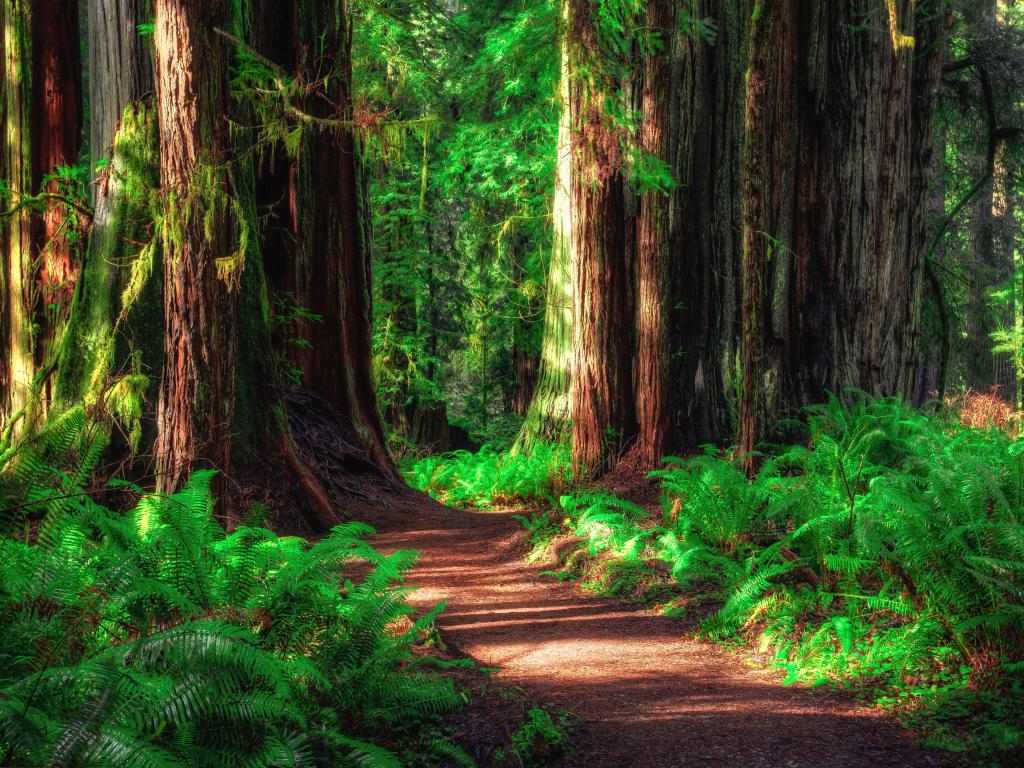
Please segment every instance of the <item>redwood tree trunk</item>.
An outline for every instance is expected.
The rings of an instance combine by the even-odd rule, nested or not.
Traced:
[[[715,45],[685,40],[676,83],[683,107],[673,134],[682,190],[674,249],[693,268],[680,270],[680,346],[678,423],[686,443],[730,440],[730,402],[737,393],[735,417],[742,451],[751,449],[762,437],[783,437],[772,432],[781,417],[798,415],[800,406],[855,387],[876,395],[911,394],[914,379],[932,142],[932,101],[939,71],[941,18],[903,2],[879,4],[871,0],[828,4],[801,0],[786,3],[702,4],[701,12],[720,21]],[[742,221],[742,248],[728,225]],[[741,287],[740,312],[732,286]],[[745,110],[743,121],[736,119],[737,106]],[[746,126],[738,136],[730,126]]]
[[[572,380],[573,460],[580,471],[599,472],[607,468],[635,432],[631,362],[632,305],[630,265],[626,249],[625,187],[619,130],[606,110],[605,97],[615,85],[599,72],[590,56],[598,49],[592,14],[596,12],[589,0],[570,0],[568,13],[569,101],[573,139],[571,196],[572,220],[573,357]]]
[[[678,267],[672,271],[671,321],[673,344],[671,390],[673,430],[681,448],[732,440],[736,432],[736,373],[740,320],[740,284],[742,200],[740,161],[743,138],[746,69],[752,0],[699,0],[692,14],[717,21],[717,39],[710,41],[678,31],[679,58],[673,70],[671,140],[678,184],[671,218],[671,259]]]
[[[746,88],[745,133],[741,171],[743,179],[741,352],[740,359],[741,380],[738,427],[738,451],[746,456],[744,462],[751,473],[757,465],[753,453],[765,430],[765,416],[773,411],[772,401],[778,398],[778,392],[765,384],[766,378],[778,380],[778,360],[772,353],[773,330],[771,285],[765,285],[773,263],[785,269],[790,261],[786,246],[789,228],[787,218],[792,212],[792,189],[794,57],[788,53],[795,50],[795,0],[784,0],[769,4],[758,0],[752,13]]]
[[[876,395],[911,394],[918,351],[919,309],[927,234],[928,174],[931,162],[933,101],[941,65],[941,19],[908,1],[887,3],[879,23],[858,28],[856,21],[877,10],[877,3],[869,1],[823,5],[805,0],[799,10],[804,29],[802,40],[803,89],[799,96],[799,161],[793,246],[795,256],[785,348],[789,380],[794,382],[793,403],[820,402],[828,390],[841,394],[852,386]]]
[[[109,155],[117,128],[125,108],[130,104],[140,100],[154,89],[151,55],[145,38],[139,33],[139,26],[150,19],[147,0],[88,0],[89,99],[89,148],[94,163]],[[97,191],[103,191],[98,184]]]
[[[640,193],[636,248],[636,307],[637,323],[636,373],[634,383],[638,430],[636,456],[643,466],[652,466],[662,457],[669,426],[668,380],[669,345],[668,324],[669,275],[668,270],[668,235],[669,198],[663,190],[649,189]],[[647,0],[648,49],[644,61],[641,107],[643,117],[640,132],[640,149],[658,161],[668,163],[670,119],[670,55],[673,43],[674,5],[671,0]]]
[[[155,29],[163,220],[161,224],[164,253],[164,363],[158,410],[158,434],[155,449],[157,488],[164,493],[178,489],[194,467],[214,467],[222,471],[217,495],[225,500],[230,459],[235,347],[235,287],[241,267],[230,259],[229,198],[225,168],[228,160],[225,137],[226,54],[223,40],[213,29],[225,26],[225,0],[157,0]]]
[[[397,473],[389,451],[371,377],[371,287],[368,213],[360,165],[360,148],[352,129],[325,124],[311,126],[299,157],[294,178],[298,251],[296,270],[296,297],[299,304],[324,319],[322,323],[304,323],[303,334],[311,346],[298,354],[305,385],[325,398],[348,420],[371,460],[389,476]],[[335,0],[305,0],[297,6],[299,78],[316,86],[307,97],[306,111],[325,119],[352,118],[350,36],[347,19]]]
[[[33,230],[31,209],[20,206],[23,199],[33,193],[32,134],[31,112],[32,70],[31,34],[32,4],[27,0],[3,0],[4,39],[3,97],[5,126],[2,149],[4,176],[9,188],[9,205],[18,210],[0,221],[5,228],[6,244],[4,265],[5,393],[4,414],[8,421],[20,416],[19,431],[35,417],[25,409],[30,404],[34,375],[34,339],[31,331],[33,302]]]
[[[552,207],[553,238],[545,290],[545,308],[541,352],[536,383],[523,426],[513,448],[514,453],[527,453],[537,444],[562,442],[570,432],[571,404],[570,400],[573,332],[573,306],[571,273],[572,227],[570,191],[572,184],[572,142],[569,103],[569,81],[568,34],[563,30],[561,43],[560,114]],[[563,19],[567,19],[567,8],[563,3]]]
[[[60,167],[75,165],[82,145],[83,109],[79,31],[79,10],[77,0],[35,0],[32,15],[33,89],[32,102],[33,186],[36,192],[62,193],[58,180],[43,181]],[[66,207],[55,202],[47,204],[41,216],[34,221],[34,240],[40,254],[39,272],[35,279],[38,292],[34,313],[40,326],[39,342],[36,348],[36,368],[50,364],[67,318],[80,266],[78,255],[72,245],[76,216],[66,216]]]

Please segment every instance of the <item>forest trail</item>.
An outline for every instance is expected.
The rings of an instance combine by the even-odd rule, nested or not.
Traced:
[[[452,510],[428,500],[387,516],[373,542],[382,551],[413,548],[422,553],[409,581],[421,586],[412,603],[424,608],[444,599],[448,607],[437,621],[442,637],[453,652],[473,657],[481,666],[498,668],[497,680],[522,687],[581,718],[572,765],[590,768],[673,768],[677,766],[728,768],[828,768],[939,765],[937,758],[916,748],[887,718],[822,689],[780,685],[779,674],[746,666],[740,658],[713,644],[689,639],[680,623],[631,605],[585,594],[572,585],[537,575],[540,567],[523,562],[520,527],[510,511],[471,512]]]

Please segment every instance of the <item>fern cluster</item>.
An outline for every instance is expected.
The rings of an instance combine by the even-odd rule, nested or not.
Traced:
[[[156,768],[163,766],[403,765],[404,748],[472,764],[466,755],[431,726],[440,714],[465,703],[450,679],[425,670],[412,652],[440,608],[412,621],[403,576],[416,559],[413,551],[381,556],[364,539],[373,530],[357,523],[341,526],[315,544],[246,525],[227,536],[211,515],[210,473],[197,473],[183,491],[168,498],[143,494],[130,514],[118,514],[94,502],[88,494],[65,495],[59,508],[50,508],[31,538],[10,535],[0,541],[0,765],[48,765]]]
[[[463,508],[475,506],[484,507],[498,503],[554,501],[562,489],[570,485],[573,478],[570,450],[565,444],[540,445],[529,454],[499,453],[487,444],[476,453],[460,451],[440,456],[430,456],[408,463],[405,468],[405,476],[409,484],[449,505]]]
[[[731,455],[709,448],[703,457],[667,459],[668,468],[653,473],[665,491],[660,520],[608,494],[579,494],[561,499],[566,524],[590,554],[602,556],[605,574],[631,574],[635,565],[657,565],[675,586],[676,605],[712,607],[700,628],[717,638],[744,637],[786,669],[789,682],[858,681],[882,703],[915,701],[940,709],[943,695],[971,690],[1024,689],[1024,442],[998,429],[975,429],[939,414],[925,414],[894,400],[832,401],[808,410],[808,442],[767,452],[753,481]],[[1017,701],[983,726],[999,733],[977,736],[1004,751],[1024,746],[1024,710]]]

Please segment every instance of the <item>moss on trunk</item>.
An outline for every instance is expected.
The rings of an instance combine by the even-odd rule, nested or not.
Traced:
[[[572,248],[570,195],[571,179],[571,129],[568,102],[568,62],[565,42],[563,38],[560,92],[561,112],[558,137],[556,170],[552,208],[553,240],[545,292],[545,309],[542,344],[537,380],[524,423],[513,449],[515,453],[529,453],[537,444],[561,442],[569,436],[571,424],[570,403],[571,364],[573,313],[570,265]]]

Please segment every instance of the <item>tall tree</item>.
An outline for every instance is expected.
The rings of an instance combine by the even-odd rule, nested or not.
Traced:
[[[88,22],[89,82],[89,148],[94,165],[108,156],[125,107],[140,100],[153,90],[154,84],[151,52],[146,37],[140,33],[141,26],[151,19],[147,0],[87,0]],[[96,185],[96,192],[108,191],[100,185]],[[101,212],[97,210],[97,223],[101,223]]]
[[[154,216],[153,204],[159,181],[159,151],[155,108],[146,98],[155,88],[150,47],[138,30],[150,17],[146,0],[88,0],[90,140],[91,167],[99,173],[92,190],[94,208],[93,221],[56,374],[55,398],[62,407],[83,399],[95,404],[120,374],[134,370],[140,387],[159,374],[162,363],[162,300],[159,255],[153,232]]]
[[[297,248],[295,267],[296,302],[324,320],[320,322],[303,322],[302,335],[310,344],[296,353],[306,386],[321,395],[343,415],[373,462],[388,474],[395,474],[370,374],[372,356],[370,314],[371,307],[370,230],[361,165],[361,148],[353,127],[350,20],[340,0],[305,0],[297,6],[297,70],[299,81],[309,86],[301,107],[312,120],[296,163],[293,192]]]
[[[62,189],[61,182],[55,177],[60,168],[77,164],[82,144],[83,104],[79,33],[79,9],[77,0],[38,0],[33,4],[32,17],[33,90],[32,107],[33,188],[38,195],[54,195],[55,199],[65,193],[75,194],[75,190]],[[64,328],[80,267],[78,249],[73,243],[78,215],[66,205],[45,203],[41,216],[34,220],[34,242],[39,254],[39,268],[34,280],[38,295],[35,300],[34,315],[40,329],[36,345],[36,369],[52,366]],[[43,397],[43,408],[50,399],[48,394]],[[47,390],[52,379],[47,376]]]
[[[795,0],[768,4],[757,0],[751,15],[743,147],[741,171],[743,182],[741,339],[740,344],[741,379],[738,428],[738,446],[741,453],[747,454],[748,469],[754,469],[752,452],[763,429],[763,417],[774,410],[766,400],[773,394],[764,383],[766,331],[772,331],[771,296],[764,282],[774,259],[787,259],[786,255],[775,250],[789,238],[788,222],[783,218],[792,213],[792,200],[785,197],[792,188],[791,164],[794,152],[795,131],[791,121],[794,85],[794,57],[786,53],[796,49]]]
[[[156,0],[155,34],[161,177],[161,231],[164,271],[164,361],[158,408],[158,433],[154,451],[159,491],[175,491],[195,466],[208,465],[227,472],[230,466],[235,351],[237,336],[235,309],[242,254],[232,254],[229,216],[231,201],[227,178],[226,106],[227,82],[225,42],[215,30],[225,28],[226,0]],[[218,495],[226,500],[227,483],[222,473]]]
[[[857,26],[857,18],[870,18],[871,2],[805,7],[792,3],[755,5],[747,93],[747,131],[743,170],[745,188],[743,341],[740,446],[749,451],[781,416],[794,415],[801,404],[823,400],[827,390],[841,394],[853,387],[877,395],[911,395],[914,388],[921,285],[927,241],[928,176],[932,149],[932,99],[940,70],[940,20],[909,3],[887,2],[882,23]],[[820,54],[799,49],[794,40],[818,39]]]
[[[80,208],[72,190],[64,188],[57,178],[59,169],[76,163],[81,145],[83,104],[82,100],[77,0],[42,0],[33,4],[6,0],[3,17],[5,40],[3,78],[5,137],[2,166],[4,170],[6,242],[4,272],[6,294],[4,323],[6,328],[5,407],[10,424],[20,431],[48,411],[50,377],[78,271],[77,254],[73,247]]]
[[[32,210],[25,200],[32,196],[33,181],[31,103],[32,75],[32,26],[31,3],[26,0],[4,0],[4,61],[2,91],[4,106],[3,166],[9,210],[2,222],[5,226],[4,299],[5,416],[9,425],[17,418],[22,425],[31,418],[25,411],[30,402],[35,372],[34,359],[34,340],[31,332],[32,318],[33,251]]]
[[[715,26],[696,34],[677,31],[679,62],[674,68],[673,84],[671,150],[677,179],[671,217],[671,261],[678,266],[672,272],[671,333],[672,428],[675,440],[683,446],[725,442],[735,435],[741,247],[742,196],[740,186],[740,163],[743,138],[746,69],[752,0],[703,0],[691,10],[691,17],[711,19]]]
[[[642,465],[652,466],[663,454],[669,427],[668,379],[669,353],[668,302],[669,298],[668,231],[669,203],[668,191],[650,182],[640,195],[636,242],[636,319],[637,342],[634,387],[638,426],[636,455]],[[671,76],[671,56],[674,40],[675,4],[669,0],[648,0],[646,11],[646,34],[641,102],[640,150],[659,166],[668,164],[669,159]]]
[[[560,442],[570,434],[571,404],[570,398],[573,330],[572,281],[570,267],[572,260],[572,222],[570,192],[572,185],[572,146],[569,101],[569,70],[568,37],[563,28],[560,44],[561,70],[559,89],[560,113],[552,208],[553,239],[544,295],[545,309],[541,353],[536,384],[523,426],[514,448],[518,452],[527,452],[538,443]],[[567,3],[563,8],[562,19],[567,20]]]
[[[573,296],[572,422],[574,463],[582,470],[596,472],[604,470],[635,433],[630,346],[632,315],[631,265],[627,253],[625,172],[621,128],[608,109],[618,86],[613,75],[605,72],[595,55],[605,44],[600,38],[598,9],[592,0],[569,0],[567,18],[570,126],[573,134],[570,194],[572,229],[571,268]]]

